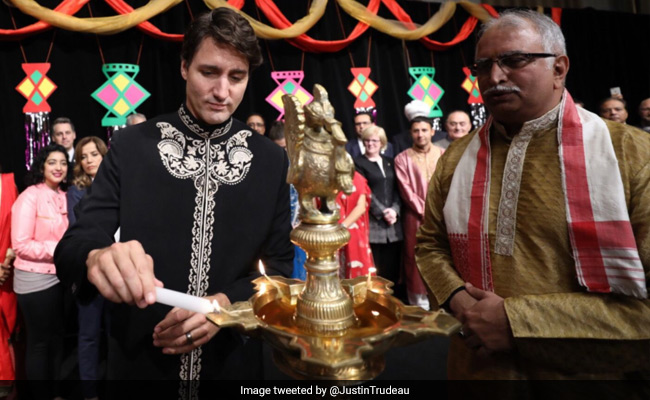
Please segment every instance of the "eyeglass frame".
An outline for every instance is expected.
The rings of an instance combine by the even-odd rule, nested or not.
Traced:
[[[485,63],[489,60],[489,69],[487,65],[484,71],[486,72],[491,70],[494,63],[496,63],[503,72],[507,72],[522,68],[531,63],[534,59],[552,57],[558,57],[558,54],[548,53],[529,53],[514,52],[501,55],[495,58],[486,58],[477,60],[469,67],[471,74],[475,77],[479,75],[478,69],[484,70],[479,67],[479,63]],[[522,57],[526,58],[526,63],[519,67],[511,67],[503,64],[503,60],[514,56]]]

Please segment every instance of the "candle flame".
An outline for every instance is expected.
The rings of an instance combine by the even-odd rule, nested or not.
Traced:
[[[221,312],[221,308],[219,304],[216,300],[213,300],[212,303],[213,308],[215,313],[219,313]]]
[[[258,267],[259,270],[262,275],[266,275],[265,269],[263,264],[261,260],[259,260]]]
[[[376,273],[377,269],[375,267],[371,267],[367,270],[369,271],[369,275],[372,275],[374,272],[376,276]]]

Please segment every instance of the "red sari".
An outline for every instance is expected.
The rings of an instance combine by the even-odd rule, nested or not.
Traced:
[[[339,251],[342,275],[347,279],[367,275],[368,269],[374,266],[372,254],[369,243],[369,210],[371,191],[364,177],[355,171],[353,181],[356,190],[349,196],[340,191],[336,200],[340,208],[341,217],[338,223],[340,223],[350,214],[357,204],[360,196],[365,194],[366,200],[366,212],[363,214],[348,228],[351,236],[349,243]]]
[[[13,291],[13,273],[7,279],[0,287],[0,381],[11,381],[15,380],[15,374],[13,358],[13,350],[10,345],[9,341],[15,327],[17,310],[15,293]],[[17,197],[17,190],[14,182],[14,178],[13,174],[1,174],[0,184],[2,185],[2,190],[0,202],[0,263],[4,262],[7,250],[11,244],[11,209],[13,204]]]

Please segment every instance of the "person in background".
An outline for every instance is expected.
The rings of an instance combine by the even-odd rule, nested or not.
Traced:
[[[281,147],[286,149],[286,141],[284,133],[284,122],[280,121],[275,121],[270,129],[268,137],[275,143]]]
[[[430,105],[420,100],[412,100],[404,106],[404,114],[408,123],[417,117],[424,117],[429,118],[429,116],[431,109]],[[391,142],[396,156],[405,150],[411,148],[413,144],[413,141],[411,135],[410,126],[409,128],[392,137]],[[440,130],[433,133],[432,142],[438,142],[444,140],[448,140],[447,132]]]
[[[133,113],[128,116],[126,120],[126,125],[129,126],[136,125],[146,121],[147,119],[145,115],[141,113]]]
[[[82,394],[86,400],[97,398],[97,392],[96,381],[100,378],[98,372],[99,354],[101,338],[100,333],[105,299],[98,293],[92,300],[83,303],[77,300],[79,330],[78,335],[78,346],[79,374],[81,381]],[[108,150],[106,144],[99,138],[95,136],[81,138],[76,147],[75,154],[74,180],[67,192],[68,218],[71,226],[76,220],[75,208],[93,181],[104,156]]]
[[[428,185],[435,170],[437,163],[445,150],[431,143],[431,139],[434,133],[432,120],[426,117],[416,117],[409,122],[413,144],[411,148],[404,151],[395,157],[395,170],[402,201],[404,205],[402,214],[405,247],[403,257],[404,273],[406,281],[408,299],[410,304],[419,306],[425,309],[429,309],[429,302],[427,298],[427,291],[418,270],[415,259],[416,234],[424,218],[424,208]]]
[[[246,120],[246,124],[256,132],[262,135],[264,135],[266,131],[266,127],[264,119],[261,115],[262,114],[254,113],[250,115],[249,115],[247,119]]]
[[[643,100],[639,105],[638,111],[640,119],[639,128],[645,131],[650,133],[650,98],[646,98],[648,99]]]
[[[362,136],[365,147],[365,154],[354,159],[356,169],[367,181],[372,193],[371,197],[369,225],[370,229],[369,240],[378,275],[397,283],[401,262],[401,249],[403,237],[401,222],[399,218],[401,204],[398,192],[397,183],[392,159],[381,154],[380,150],[386,146],[387,140],[384,129],[372,124],[363,131]]]
[[[369,274],[369,268],[374,267],[374,264],[369,242],[369,207],[371,199],[371,191],[366,180],[360,173],[355,171],[353,179],[355,190],[352,194],[348,195],[340,191],[337,196],[336,201],[340,208],[340,218],[339,223],[349,230],[350,234],[350,239],[347,245],[340,250],[339,255],[341,277],[349,279]]]
[[[29,386],[34,398],[40,399],[53,398],[59,395],[60,370],[63,356],[63,287],[57,278],[53,257],[55,248],[68,226],[66,195],[64,190],[66,186],[65,181],[68,169],[67,154],[65,148],[57,144],[51,144],[44,147],[35,158],[27,178],[30,186],[19,195],[12,208],[11,230],[12,246],[16,254],[14,265],[14,289],[25,322],[27,339],[25,366],[27,379],[41,381]]]
[[[438,147],[445,149],[454,141],[467,135],[472,128],[470,116],[467,112],[460,110],[455,110],[448,114],[444,124],[447,133],[447,137],[433,142]]]
[[[76,138],[76,131],[74,125],[70,119],[66,117],[59,117],[52,122],[52,141],[57,144],[61,145],[65,148],[68,162],[70,164],[74,162],[74,141]]]
[[[365,154],[365,145],[362,136],[363,131],[368,128],[375,125],[375,120],[372,113],[369,111],[360,111],[355,115],[354,120],[355,137],[349,140],[346,146],[346,151],[350,154],[353,159]],[[395,154],[391,143],[385,142],[380,150],[380,154],[390,158],[394,158]]]
[[[18,195],[13,173],[3,173],[0,165],[0,398],[7,396],[11,393],[13,384],[16,377],[11,337],[15,331],[17,309],[16,298],[13,288],[13,277],[12,270],[15,254],[11,246],[11,209]]]
[[[608,97],[600,102],[599,107],[599,115],[603,118],[613,121],[625,124],[628,117],[628,113],[626,109],[626,101],[622,98]]]

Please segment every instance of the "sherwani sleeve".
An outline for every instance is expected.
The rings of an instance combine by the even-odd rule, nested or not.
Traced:
[[[424,221],[417,233],[416,262],[424,281],[432,293],[438,305],[444,305],[455,291],[464,286],[464,282],[454,267],[444,219],[443,210],[444,204],[455,163],[450,162],[447,151],[441,158],[428,188],[428,193],[424,209]]]
[[[408,156],[404,153],[402,153],[395,158],[395,171],[401,196],[402,199],[407,206],[421,218],[424,215],[425,199],[413,190],[415,177],[412,171],[412,166]]]

